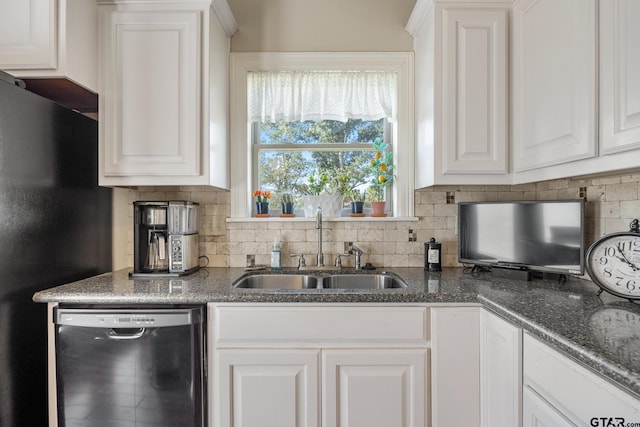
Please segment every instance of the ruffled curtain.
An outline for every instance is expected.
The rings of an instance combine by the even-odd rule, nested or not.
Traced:
[[[363,71],[257,71],[248,73],[248,98],[249,117],[251,121],[273,122],[278,121],[333,120],[345,122],[349,119],[376,120],[384,118],[395,122],[397,107],[397,77],[395,72]]]

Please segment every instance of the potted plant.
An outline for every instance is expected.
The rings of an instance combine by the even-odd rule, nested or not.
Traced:
[[[364,210],[365,192],[357,189],[353,189],[350,193],[351,205],[351,212],[352,216],[364,216]]]
[[[271,192],[267,191],[259,190],[254,190],[253,195],[256,199],[256,216],[269,216],[269,200],[271,197]]]
[[[372,206],[372,216],[386,216],[384,195],[386,186],[390,185],[396,178],[393,172],[395,167],[392,162],[393,152],[387,151],[388,145],[379,138],[372,143],[375,152],[374,157],[370,161],[370,172],[372,176],[371,182]]]
[[[317,176],[313,172],[309,177],[305,189],[307,194],[303,197],[305,217],[316,217],[317,207],[322,207],[323,215],[330,217],[340,216],[342,207],[342,198],[340,195],[330,194],[330,182],[329,175],[324,172],[319,172]]]
[[[293,198],[291,194],[287,193],[283,193],[282,198],[281,196],[282,215],[285,216],[295,216],[294,211],[294,207]]]

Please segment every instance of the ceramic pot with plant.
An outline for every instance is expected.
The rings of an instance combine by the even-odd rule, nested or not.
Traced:
[[[384,143],[382,139],[378,138],[372,144],[375,151],[374,157],[370,161],[369,169],[372,176],[370,189],[372,196],[372,216],[386,216],[385,209],[385,187],[393,183],[396,177],[393,172],[395,168],[392,162],[393,154],[391,151],[387,151],[388,144]]]
[[[364,211],[365,193],[366,192],[355,189],[350,192],[351,204],[351,214],[363,214]]]
[[[271,192],[267,191],[259,190],[254,190],[253,195],[256,199],[256,216],[267,216],[269,213],[269,200],[271,197]]]
[[[317,212],[317,208],[321,206],[324,216],[329,217],[340,217],[342,208],[342,196],[339,195],[329,194],[329,175],[326,173],[318,173],[317,178],[315,174],[311,174],[306,185],[306,194],[303,198],[303,206],[306,217],[315,217]]]
[[[294,206],[293,199],[292,195],[288,193],[284,193],[281,198],[281,202],[282,214],[285,215],[294,215]]]

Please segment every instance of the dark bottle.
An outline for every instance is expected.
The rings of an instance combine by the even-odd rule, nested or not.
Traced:
[[[442,267],[441,262],[441,251],[442,247],[441,243],[436,242],[435,238],[432,237],[428,243],[425,243],[425,269],[431,272],[441,271]]]

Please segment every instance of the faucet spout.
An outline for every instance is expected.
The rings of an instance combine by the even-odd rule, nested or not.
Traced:
[[[319,267],[324,267],[324,259],[322,245],[322,208],[319,206],[316,213],[316,225],[315,227],[318,231],[318,246],[317,261],[316,265]]]
[[[355,259],[354,266],[355,270],[361,270],[361,257],[364,253],[361,249],[353,245],[349,245],[349,252],[354,254]]]

